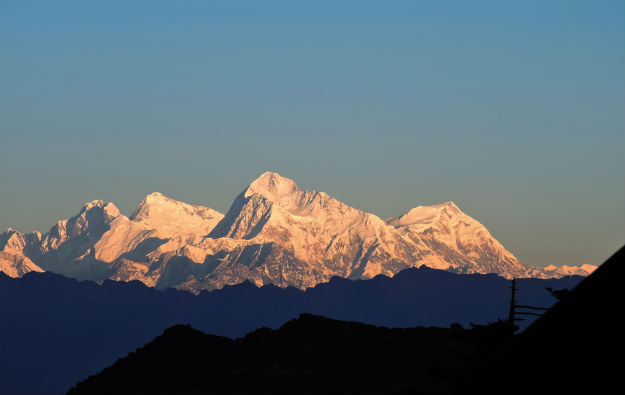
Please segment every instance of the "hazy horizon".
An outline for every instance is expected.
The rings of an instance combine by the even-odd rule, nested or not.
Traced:
[[[146,194],[157,191],[186,203],[209,206],[225,214],[236,194],[267,169],[294,180],[303,189],[323,191],[358,209],[386,218],[404,213],[412,207],[453,201],[466,213],[481,222],[515,256],[531,266],[600,264],[623,245],[625,238],[625,146],[624,91],[625,5],[620,1],[581,2],[565,1],[504,4],[500,2],[376,2],[295,4],[290,2],[187,2],[181,5],[157,1],[92,3],[70,2],[39,3],[7,2],[0,4],[0,30],[3,34],[0,103],[0,230],[47,231],[57,220],[75,215],[83,203],[96,199],[114,202],[128,216]]]

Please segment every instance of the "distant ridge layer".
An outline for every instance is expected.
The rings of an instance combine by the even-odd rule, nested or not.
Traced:
[[[210,334],[235,338],[261,327],[277,328],[302,313],[310,313],[336,319],[393,327],[436,326],[449,328],[454,321],[468,328],[471,323],[485,324],[507,316],[510,292],[510,281],[493,274],[462,275],[423,267],[403,270],[391,278],[381,275],[368,280],[351,280],[337,277],[304,291],[291,287],[279,288],[274,285],[256,286],[248,281],[211,291],[202,291],[197,295],[169,288],[162,291],[148,287],[138,281],[124,282],[105,280],[101,285],[88,281],[79,281],[49,272],[41,273],[30,272],[20,278],[12,278],[0,273],[0,314],[2,318],[0,342],[0,393],[62,393],[81,379],[93,374],[151,340],[172,325],[183,323]],[[569,276],[559,279],[518,279],[518,304],[549,307],[556,301],[545,288],[571,289],[584,278]],[[532,321],[522,321],[522,326]]]

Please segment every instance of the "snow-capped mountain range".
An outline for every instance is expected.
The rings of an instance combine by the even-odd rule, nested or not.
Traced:
[[[300,190],[294,181],[267,171],[254,181],[237,197],[225,215],[207,207],[189,205],[155,193],[148,195],[130,217],[123,216],[114,204],[96,200],[85,204],[76,216],[60,221],[45,234],[36,231],[25,235],[11,228],[0,235],[0,271],[17,278],[30,271],[50,271],[74,278],[98,281],[108,279],[125,281],[136,280],[158,288],[172,287],[197,292],[203,289],[214,289],[248,280],[258,285],[273,284],[304,289],[338,276],[352,279],[371,278],[379,274],[391,276],[406,268],[424,266],[461,273],[495,273],[507,278],[520,277],[548,278],[569,275],[588,275],[596,266],[535,268],[522,263],[501,245],[482,224],[464,213],[452,202],[414,208],[403,215],[385,220],[347,205],[322,192]]]

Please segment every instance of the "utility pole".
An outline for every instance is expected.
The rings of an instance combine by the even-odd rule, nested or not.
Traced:
[[[517,279],[513,278],[511,288],[510,286],[511,292],[510,305],[508,321],[513,328],[513,331],[516,330],[515,325],[516,322],[525,320],[525,318],[515,317],[518,315],[524,315],[541,316],[542,313],[522,311],[517,311],[516,308],[524,309],[528,309],[538,311],[545,311],[549,308],[531,306],[527,305],[522,305],[516,304],[516,292],[518,289],[516,286],[516,280]]]
[[[516,320],[515,315],[515,309],[516,305],[515,298],[515,293],[518,289],[516,287],[516,280],[514,277],[512,280],[512,286],[510,287],[511,291],[510,307],[508,320],[511,325],[514,325]]]

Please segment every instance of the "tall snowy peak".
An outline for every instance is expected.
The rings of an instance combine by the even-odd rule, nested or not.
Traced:
[[[41,236],[37,231],[29,234],[24,234],[16,230],[10,228],[0,235],[0,272],[3,272],[11,277],[19,277],[31,271],[35,271],[42,272],[43,270],[29,259],[26,255],[26,253],[32,243],[40,240]]]
[[[452,202],[450,201],[445,203],[429,206],[417,206],[400,216],[387,219],[386,223],[396,228],[410,227],[418,231],[424,231],[433,225],[436,221],[440,221],[449,218],[459,216],[463,214],[457,206]]]
[[[301,191],[293,180],[287,178],[273,172],[266,172],[262,174],[247,187],[243,192],[243,197],[248,197],[254,194],[258,194],[267,199],[284,207],[289,206],[296,195],[301,192]]]
[[[280,207],[295,216],[302,217],[311,217],[325,222],[329,217],[333,217],[332,220],[343,220],[349,216],[352,222],[359,220],[367,216],[377,217],[349,206],[341,202],[324,192],[312,191],[304,191],[300,189],[294,181],[290,179],[273,172],[265,172],[249,185],[242,193],[243,197],[248,197],[257,194]],[[378,225],[382,225],[381,221]]]
[[[183,246],[201,240],[223,216],[219,213],[207,207],[193,206],[167,198],[155,192],[145,198],[133,216],[133,221],[121,214],[119,210],[113,203],[97,200],[85,203],[76,215],[68,219],[60,220],[43,236],[36,232],[27,236],[11,230],[0,235],[0,251],[8,253],[8,249],[14,250],[16,257],[11,257],[12,261],[20,260],[36,262],[43,269],[80,279],[101,280],[108,278],[123,279],[140,279],[149,285],[154,285],[156,281],[147,274],[149,262],[165,254],[179,249]]]
[[[265,172],[247,186],[235,199],[225,216],[214,210],[177,201],[156,192],[146,196],[129,219],[112,204],[99,200],[86,203],[76,216],[59,222],[44,235],[36,233],[25,235],[12,230],[0,234],[1,270],[17,275],[37,267],[80,279],[101,280],[109,278],[122,281],[137,280],[161,288],[173,287],[197,292],[249,280],[258,285],[269,284],[307,288],[336,276],[357,279],[371,278],[380,274],[391,276],[406,268],[424,266],[461,273],[494,273],[506,277],[560,277],[568,273],[583,273],[567,269],[538,269],[525,265],[503,247],[481,223],[463,212],[452,202],[413,208],[401,216],[384,220],[348,205],[323,192],[301,190],[294,181],[273,172]]]
[[[504,249],[492,236],[488,230],[479,222],[463,212],[452,201],[430,206],[417,206],[401,216],[387,220],[387,224],[394,227],[403,234],[413,237],[426,238],[434,237],[438,243],[443,243],[452,248],[465,249],[484,244],[494,247],[503,251]],[[510,259],[516,259],[510,254]]]
[[[256,237],[266,228],[289,228],[289,232],[307,228],[311,231],[334,235],[345,232],[350,226],[360,226],[362,230],[366,228],[385,226],[385,222],[375,215],[358,210],[343,203],[323,192],[301,190],[294,181],[273,172],[266,172],[253,181],[235,200],[222,222],[218,224],[210,236],[212,238],[225,237],[250,239]],[[372,234],[372,230],[368,228],[367,233]]]
[[[10,228],[1,234],[0,235],[0,251],[22,251],[26,245],[27,241],[25,235],[18,231]]]
[[[169,198],[158,192],[155,192],[146,196],[132,215],[131,214],[130,220],[156,230],[157,236],[169,238],[178,235],[184,235],[191,242],[199,241],[201,237],[207,235],[224,216],[223,214],[208,207],[192,205]]]
[[[68,219],[58,221],[56,225],[51,228],[44,240],[44,244],[49,247],[54,248],[66,240],[70,237],[82,235],[98,235],[104,233],[108,227],[110,222],[121,215],[118,208],[111,202],[105,202],[101,200],[95,200],[84,204],[78,214]]]
[[[83,205],[78,214],[68,219],[61,220],[44,235],[37,250],[30,253],[29,257],[44,269],[80,279],[102,280],[109,277],[110,267],[106,264],[133,250],[154,232],[142,225],[130,221],[126,216],[122,215],[117,207],[112,203],[99,200],[94,200]]]
[[[538,269],[532,268],[520,263],[516,257],[502,246],[481,223],[461,211],[452,201],[430,206],[418,206],[399,217],[388,219],[387,223],[412,240],[418,240],[427,245],[435,256],[438,256],[443,264],[437,267],[464,273],[496,273],[508,278],[536,276],[540,274]]]

